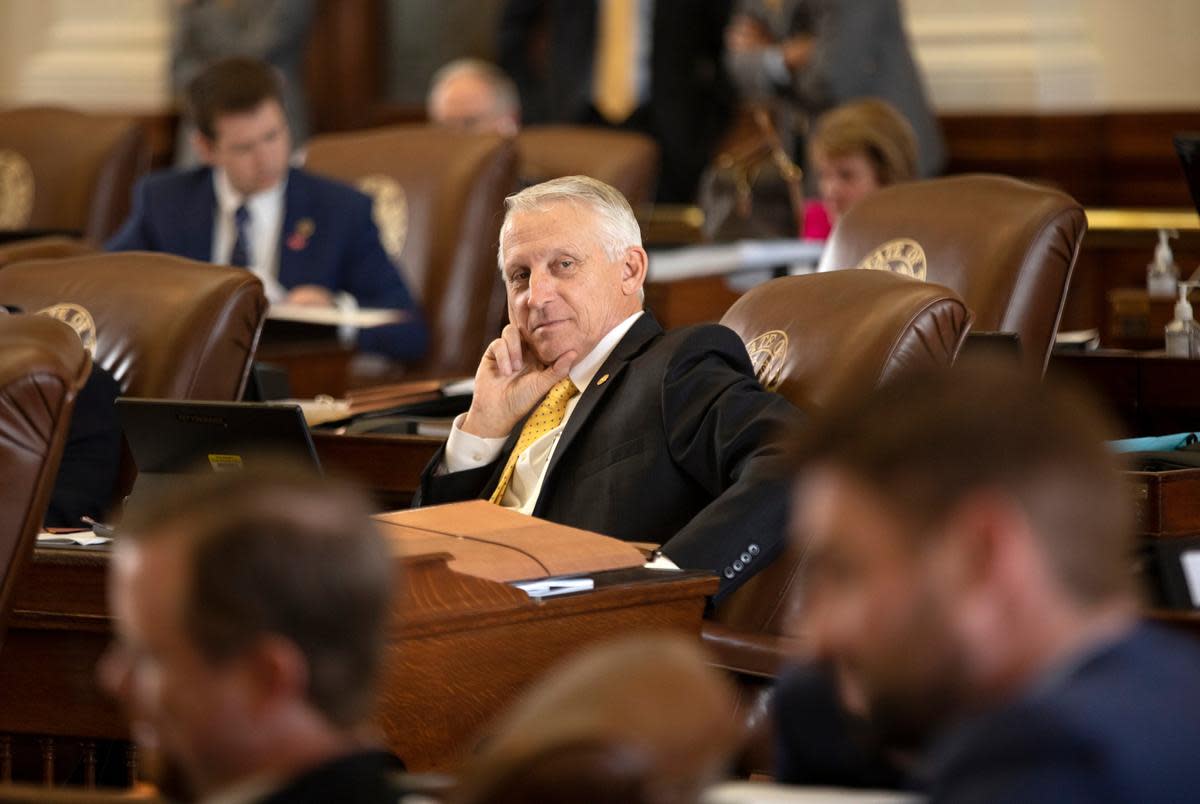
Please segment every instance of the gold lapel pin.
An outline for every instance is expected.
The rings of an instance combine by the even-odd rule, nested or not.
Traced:
[[[609,379],[610,375],[609,374],[605,374],[599,378],[596,382],[597,387],[598,386],[602,385]]]

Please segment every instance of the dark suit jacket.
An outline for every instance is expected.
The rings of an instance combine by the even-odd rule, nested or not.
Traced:
[[[115,408],[115,401],[121,392],[120,386],[111,373],[94,363],[89,378],[77,396],[62,457],[44,524],[49,527],[82,527],[81,517],[86,515],[103,522],[111,505],[118,478],[121,454],[122,435]]]
[[[662,169],[657,200],[689,203],[695,196],[697,183],[730,119],[734,96],[723,66],[723,32],[730,16],[731,0],[655,0],[651,40],[649,98],[647,102],[648,130],[662,147]],[[519,85],[526,122],[595,123],[591,102],[591,75],[595,56],[597,4],[595,0],[509,0],[501,19],[499,35],[499,61]],[[536,52],[545,52],[544,62],[540,62]],[[544,51],[538,35],[544,34]]]
[[[371,213],[371,199],[349,186],[293,168],[288,176],[284,205],[284,220],[279,247],[279,282],[287,289],[308,283],[352,294],[361,306],[405,310],[411,318],[405,323],[360,331],[359,348],[387,354],[399,359],[417,359],[425,353],[428,337],[421,316],[398,270],[383,250]],[[216,201],[211,168],[204,167],[183,171],[164,171],[147,176],[135,187],[132,212],[122,227],[104,247],[111,251],[145,250],[164,252],[202,261],[211,261]],[[306,220],[314,225],[308,238],[295,238],[299,223]]]
[[[663,543],[663,553],[681,567],[712,570],[721,576],[720,596],[735,588],[774,557],[784,542],[787,485],[776,464],[780,458],[775,433],[798,425],[800,413],[783,398],[765,391],[756,380],[744,345],[731,330],[714,324],[664,332],[649,313],[642,314],[595,375],[610,378],[585,389],[567,423],[555,451],[533,515],[626,540]],[[518,424],[496,462],[482,468],[438,476],[433,473],[443,458],[440,451],[426,469],[416,503],[429,505],[491,496],[522,426]]]
[[[1014,704],[968,724],[946,738],[935,751],[929,770],[931,801],[1032,802],[1170,802],[1194,800],[1200,789],[1200,648],[1191,639],[1146,625],[1090,657],[1068,674]]]
[[[326,763],[295,778],[285,787],[261,800],[258,804],[324,804],[331,802],[350,804],[396,804],[405,791],[399,775],[404,769],[403,763],[388,751],[364,750]]]

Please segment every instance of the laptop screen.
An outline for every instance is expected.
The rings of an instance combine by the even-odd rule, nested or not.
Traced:
[[[179,401],[121,397],[116,402],[117,414],[138,471],[131,498],[157,493],[198,473],[252,469],[257,463],[268,460],[294,460],[320,474],[320,463],[301,409],[295,404]]]

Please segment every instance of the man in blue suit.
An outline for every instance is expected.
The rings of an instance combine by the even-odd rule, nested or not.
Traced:
[[[793,492],[793,531],[808,546],[801,632],[815,659],[829,666],[844,706],[869,721],[886,747],[924,753],[914,778],[934,802],[1159,802],[1191,800],[1200,788],[1200,684],[1200,645],[1140,621],[1132,564],[1130,494],[1102,440],[1111,427],[1088,399],[991,364],[909,375],[811,429],[800,451],[804,468]],[[780,689],[783,762],[819,755],[828,734],[814,734],[808,709],[785,680]]]
[[[362,307],[395,309],[407,314],[404,322],[358,332],[358,348],[404,360],[420,358],[426,350],[427,336],[421,316],[399,272],[385,252],[371,214],[371,199],[350,187],[288,166],[291,142],[283,107],[280,81],[271,66],[252,59],[234,58],[217,62],[197,76],[188,87],[188,104],[197,129],[195,144],[206,165],[192,170],[155,173],[137,184],[131,216],[105,247],[109,250],[156,250],[199,260],[245,267],[261,277],[270,301],[351,309]]]

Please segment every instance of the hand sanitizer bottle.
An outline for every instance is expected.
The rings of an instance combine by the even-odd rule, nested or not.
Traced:
[[[1189,282],[1178,283],[1179,298],[1175,306],[1175,319],[1165,327],[1165,342],[1167,355],[1173,357],[1200,358],[1200,328],[1194,319],[1193,309],[1187,297],[1189,291],[1193,285]]]
[[[1154,259],[1147,267],[1147,288],[1150,298],[1169,298],[1175,296],[1179,273],[1168,241],[1168,237],[1177,236],[1176,232],[1164,229],[1160,229],[1158,233],[1159,241],[1155,249]]]

